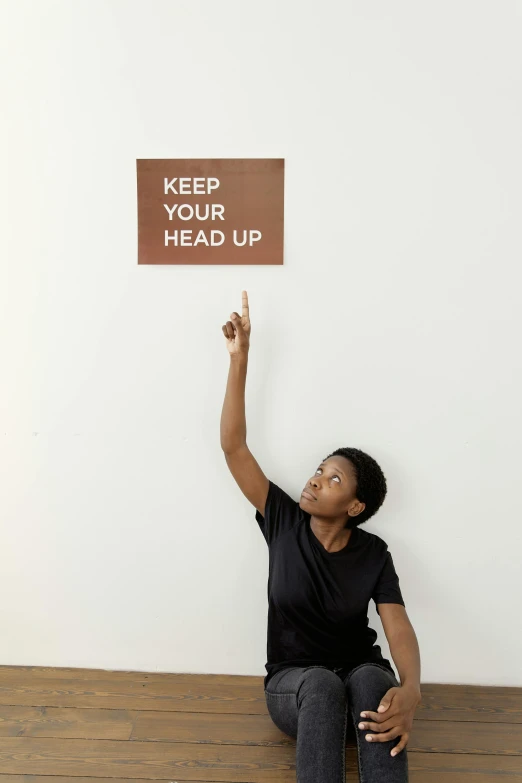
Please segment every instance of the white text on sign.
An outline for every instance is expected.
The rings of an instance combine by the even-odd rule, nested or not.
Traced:
[[[169,235],[168,230],[165,228],[165,246],[167,246],[171,240],[174,246],[195,246],[199,244],[204,244],[207,246],[218,246],[224,243],[225,236],[220,230],[210,230],[210,243],[203,229],[198,232],[194,242],[192,240],[192,235],[193,231],[188,229],[182,230],[174,230],[173,234]],[[256,230],[242,230],[242,239],[240,240],[238,231],[234,228],[233,235],[233,243],[238,246],[243,246],[247,244],[251,246],[256,242],[260,240],[262,235],[260,231]],[[221,241],[217,241],[216,235],[219,235]]]

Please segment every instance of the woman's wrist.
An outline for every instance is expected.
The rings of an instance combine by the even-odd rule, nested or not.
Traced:
[[[417,697],[420,702],[422,696],[421,694],[420,684],[406,681],[400,685],[405,690],[410,692]]]

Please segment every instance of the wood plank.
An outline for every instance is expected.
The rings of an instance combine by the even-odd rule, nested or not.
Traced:
[[[426,720],[446,720],[518,723],[522,723],[522,687],[463,685],[428,683],[422,683],[421,688],[422,702],[416,714]]]
[[[60,708],[3,707],[0,725],[0,737],[33,737],[91,739],[105,740],[110,739],[148,741],[273,746],[295,744],[295,740],[282,733],[273,723],[269,715],[257,715],[189,713]],[[415,718],[408,747],[412,751],[481,754],[522,755],[522,725],[491,724],[451,721],[433,722]],[[355,738],[351,732],[347,737],[347,747],[355,747]]]
[[[0,739],[1,768],[0,783],[92,783],[95,777],[97,783],[146,783],[184,783],[189,780],[204,783],[295,783],[295,751],[290,748],[257,748],[253,747],[238,749],[233,746],[221,746],[217,755],[217,746],[107,741],[69,740],[65,741],[23,738]],[[434,753],[417,753],[409,751],[408,758],[410,783],[502,783],[522,783],[522,771],[519,757]],[[346,749],[347,783],[358,783],[355,749]],[[197,756],[193,753],[195,746],[198,750]]]
[[[0,705],[128,709],[224,713],[263,714],[267,711],[262,683],[263,678],[234,675],[169,674],[151,675],[144,673],[111,672],[102,674],[99,670],[84,670],[84,676],[80,677],[71,670],[55,669],[42,671],[43,667],[12,667],[0,666]]]
[[[254,714],[267,714],[263,688],[263,678],[258,676],[173,673],[151,673],[90,669],[0,666],[0,705],[13,705],[150,710],[161,711]],[[453,720],[492,723],[522,723],[522,688],[502,686],[483,686],[423,683],[421,687],[422,701],[415,714],[424,720],[440,721]]]
[[[266,745],[296,743],[293,739],[279,730],[268,716],[222,715],[218,721],[215,716],[194,713],[172,714],[166,719],[164,713],[146,712],[138,715],[131,736],[132,740],[153,741],[212,742],[242,744],[261,744]],[[426,721],[415,718],[408,744],[408,750],[449,753],[518,755],[522,757],[522,725],[491,724],[448,721]],[[355,746],[355,737],[347,741],[347,747]],[[358,730],[363,737],[369,732]],[[522,772],[522,759],[520,765]]]
[[[216,781],[262,783],[285,783],[295,780],[295,748],[289,744],[274,747],[209,744],[102,740],[98,741],[67,739],[8,737],[0,739],[1,771],[5,774],[67,775],[72,776],[146,778],[166,778],[170,781]],[[356,764],[356,749],[347,749],[351,765]]]
[[[133,726],[139,712],[126,710],[61,708],[49,707],[3,706],[0,710],[0,737],[41,737],[97,739],[130,740]],[[161,716],[176,715],[179,713],[165,713],[159,712]],[[219,720],[218,716],[213,718],[214,721]]]

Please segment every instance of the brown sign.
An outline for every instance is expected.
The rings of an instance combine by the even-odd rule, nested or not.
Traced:
[[[204,264],[283,265],[284,205],[284,159],[137,159],[138,230],[138,264]]]

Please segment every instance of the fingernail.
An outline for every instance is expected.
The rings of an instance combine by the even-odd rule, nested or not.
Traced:
[[[372,739],[371,735],[366,735],[366,740],[371,741]]]
[[[364,729],[365,728],[364,723],[360,723],[359,726],[360,729]]]
[[[366,713],[362,712],[361,715],[361,717],[365,718],[366,717]]]

